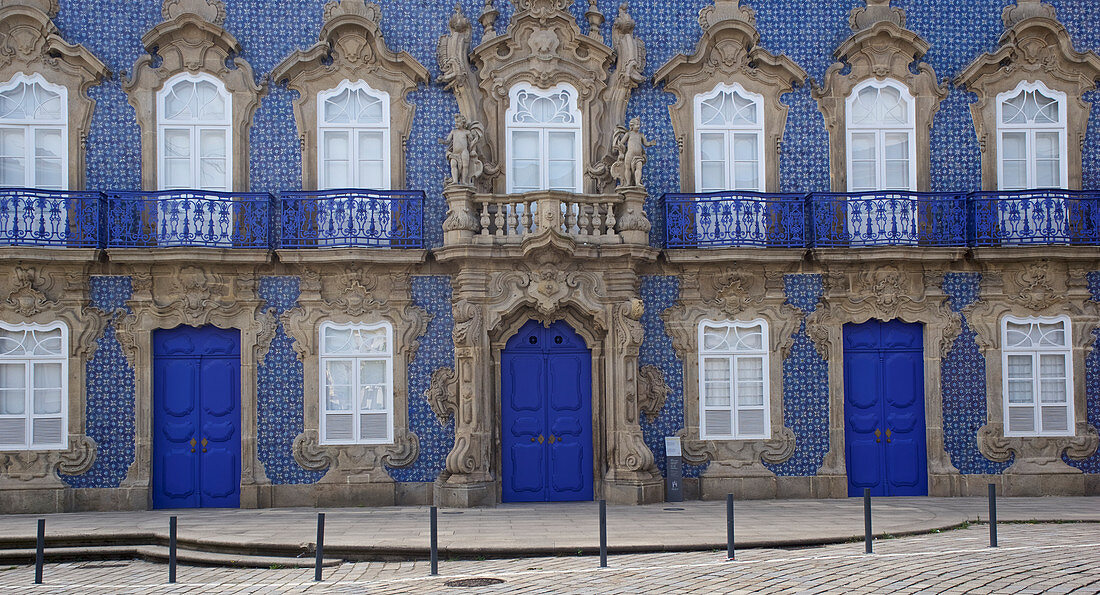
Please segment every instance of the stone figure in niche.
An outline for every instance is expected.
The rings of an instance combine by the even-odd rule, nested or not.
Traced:
[[[447,138],[440,141],[448,147],[446,155],[450,166],[451,175],[448,182],[466,186],[472,186],[474,182],[484,171],[484,165],[477,153],[476,146],[485,135],[483,126],[478,122],[468,122],[462,114],[455,114],[455,128],[448,134]]]
[[[614,136],[614,150],[616,157],[611,169],[611,175],[621,187],[642,186],[642,171],[647,160],[645,148],[656,146],[656,142],[647,140],[640,130],[642,121],[636,117],[630,120],[629,129],[619,125]]]

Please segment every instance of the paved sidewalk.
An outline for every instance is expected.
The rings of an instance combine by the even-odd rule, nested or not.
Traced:
[[[78,547],[166,543],[169,516],[178,515],[180,547],[188,550],[274,556],[298,556],[311,551],[315,538],[317,509],[264,509],[252,510],[194,509],[174,511],[107,512],[39,515],[0,515],[0,550],[33,548],[37,518],[47,519],[47,547]],[[501,557],[587,553],[598,547],[598,505],[590,503],[504,505],[482,509],[439,510],[440,554],[445,557]],[[862,499],[824,500],[761,500],[736,502],[736,532],[738,547],[776,547],[836,543],[863,538]],[[705,550],[725,547],[725,502],[694,502],[608,507],[608,539],[611,552],[648,552]],[[381,507],[326,510],[326,557],[349,559],[405,559],[425,556],[429,545],[428,507]],[[943,529],[987,518],[987,501],[980,498],[878,498],[873,501],[874,533],[897,536]],[[999,521],[1100,521],[1100,497],[1050,497],[1042,498],[998,498]]]

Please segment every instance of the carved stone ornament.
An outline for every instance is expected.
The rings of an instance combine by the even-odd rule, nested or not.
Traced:
[[[655,422],[660,412],[664,407],[670,389],[665,382],[663,372],[655,366],[648,365],[640,368],[639,372],[638,391],[639,410],[648,418],[650,424]]]
[[[42,290],[47,282],[34,267],[22,267],[16,266],[11,274],[12,284],[12,289],[5,300],[8,307],[25,317],[33,316],[56,304],[56,300],[50,299]]]
[[[96,456],[96,444],[94,440],[84,435],[69,435],[69,448],[63,451],[33,451],[29,450],[0,453],[0,476],[23,483],[35,483],[53,486],[61,483],[56,474],[77,475],[87,472],[94,463]]]
[[[1051,264],[1048,260],[1025,264],[1020,270],[1013,273],[1012,278],[1018,290],[1009,297],[1020,303],[1026,308],[1033,311],[1042,311],[1064,300],[1064,292],[1057,291],[1052,285],[1052,281],[1049,271]]]
[[[788,107],[781,102],[781,96],[806,81],[808,74],[787,56],[773,54],[759,45],[759,34],[755,27],[755,13],[751,8],[740,5],[740,0],[716,0],[714,4],[700,10],[699,21],[704,32],[692,55],[676,55],[658,70],[654,78],[676,97],[676,103],[669,107],[674,131],[680,146],[681,189],[685,192],[696,192],[694,111],[696,96],[714,91],[720,85],[738,84],[748,92],[763,96],[763,108],[765,147],[773,155],[765,159],[765,187],[768,192],[779,192],[778,148],[785,129]]]
[[[446,424],[458,411],[457,377],[453,368],[448,367],[435,370],[432,375],[429,388],[424,391],[424,395],[441,425]]]
[[[1100,444],[1100,437],[1096,428],[1086,423],[1079,422],[1074,436],[1064,437],[1005,437],[1002,423],[989,423],[978,430],[977,441],[979,451],[988,459],[999,462],[1013,460],[1013,464],[1005,470],[1005,474],[1056,474],[1067,473],[1078,474],[1078,470],[1067,465],[1062,458],[1063,454],[1071,458],[1082,459],[1095,454]]]
[[[478,153],[478,147],[485,136],[484,128],[480,122],[468,122],[465,117],[460,114],[455,114],[455,126],[445,139],[440,141],[447,146],[446,157],[450,167],[451,176],[447,178],[446,183],[472,187],[485,171],[484,164]]]
[[[813,94],[824,117],[829,132],[832,190],[839,192],[847,192],[846,102],[855,86],[868,79],[893,80],[905,86],[915,101],[916,191],[928,191],[931,186],[929,137],[934,115],[947,92],[947,86],[938,82],[934,70],[927,62],[917,62],[912,70],[911,65],[926,54],[931,46],[914,32],[905,28],[905,17],[903,9],[890,6],[890,0],[868,0],[865,6],[854,8],[850,14],[851,35],[835,51],[836,62],[826,70],[823,85],[814,89]]]
[[[485,179],[478,185],[478,191],[501,192],[505,186],[501,166],[506,142],[504,126],[511,88],[518,83],[527,83],[545,90],[563,82],[572,85],[579,93],[578,106],[583,116],[582,137],[584,141],[582,163],[596,165],[613,152],[610,132],[624,120],[630,93],[644,79],[645,51],[643,42],[633,35],[634,23],[623,3],[612,27],[612,48],[604,44],[598,35],[584,35],[568,7],[573,3],[563,0],[519,0],[506,32],[497,36],[493,30],[495,11],[483,11],[481,21],[489,33],[471,50],[471,24],[458,3],[449,23],[449,32],[439,41],[437,57],[441,72],[439,81],[455,94],[461,114],[470,122],[484,122],[485,135],[474,148],[482,161]],[[596,180],[589,177],[584,192],[598,192],[597,188],[608,185],[609,179]],[[603,21],[591,4],[587,16],[590,23]],[[606,167],[601,172],[606,179],[610,174]]]
[[[272,71],[271,80],[278,84],[286,84],[300,96],[294,101],[294,114],[302,146],[303,187],[309,189],[319,188],[318,155],[318,93],[336,88],[343,83],[365,82],[371,89],[388,94],[390,110],[390,172],[391,188],[398,189],[405,188],[405,142],[410,134],[415,108],[407,99],[408,94],[416,90],[418,84],[428,84],[429,72],[409,52],[392,52],[383,39],[381,26],[382,12],[377,4],[368,0],[331,0],[323,7],[323,21],[318,42],[308,49],[295,51]]]
[[[232,191],[243,192],[249,189],[249,131],[264,88],[256,84],[250,64],[241,56],[243,49],[237,40],[222,27],[226,15],[224,2],[220,0],[166,0],[162,6],[162,15],[165,20],[148,31],[141,39],[146,51],[135,63],[130,77],[123,77],[123,89],[135,110],[142,140],[142,187],[149,191],[158,187],[157,164],[157,146],[156,95],[170,78],[183,73],[194,75],[205,73],[219,80],[230,96],[231,110],[231,148],[234,156],[231,175]]]
[[[88,95],[88,90],[111,76],[107,68],[95,55],[81,45],[72,45],[65,41],[51,19],[59,10],[58,0],[2,0],[0,4],[0,84],[10,81],[17,75],[31,76],[40,75],[47,83],[67,88],[68,136],[68,186],[72,189],[83,189],[85,185],[85,146],[82,140],[88,136],[92,114],[95,103]]]
[[[655,146],[657,142],[647,140],[641,130],[641,120],[636,117],[630,120],[629,127],[618,125],[613,137],[611,154],[605,157],[604,161],[589,172],[598,177],[602,177],[605,170],[609,173],[617,186],[625,188],[643,187],[642,172],[647,161],[646,148]]]
[[[955,79],[954,83],[977,95],[979,101],[969,104],[982,154],[982,188],[990,191],[998,189],[997,168],[996,116],[998,96],[1016,90],[1021,83],[1041,82],[1052,91],[1066,94],[1066,121],[1069,138],[1067,143],[1068,189],[1080,189],[1082,182],[1082,151],[1091,105],[1083,99],[1083,95],[1096,87],[1096,81],[1100,76],[1100,57],[1094,52],[1079,52],[1074,49],[1071,36],[1057,19],[1054,7],[1036,0],[1019,0],[1016,4],[1005,7],[1002,17],[1005,29],[995,51],[981,55],[966,67]]]

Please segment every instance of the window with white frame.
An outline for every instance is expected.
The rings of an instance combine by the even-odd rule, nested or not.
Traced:
[[[846,101],[847,169],[848,191],[853,192],[887,190],[916,190],[915,101],[905,85],[890,79],[881,81],[870,79],[856,86]]]
[[[67,448],[67,375],[68,329],[61,322],[49,325],[11,324],[0,323],[0,450],[38,450]]]
[[[5,84],[0,85],[0,186],[66,190],[68,183],[68,125],[67,88],[48,82],[38,73],[30,75],[18,74]]]
[[[161,190],[194,189],[225,192],[232,190],[232,106],[231,99],[222,82],[209,75],[184,73],[171,78],[157,94],[158,131],[158,185]]]
[[[1066,436],[1074,434],[1074,424],[1070,320],[1066,317],[1042,318],[1025,318],[1005,317],[1002,321],[1002,356],[1005,432],[1005,436]]]
[[[320,329],[320,435],[322,444],[388,444],[393,442],[393,362],[392,327],[385,322],[371,325],[323,323]]]
[[[318,128],[319,140],[318,165],[320,189],[363,188],[382,190],[390,190],[389,137],[390,108],[388,94],[374,89],[362,80],[354,83],[346,80],[335,88],[318,94]]]
[[[696,190],[703,193],[727,190],[764,191],[765,181],[763,96],[746,91],[741,85],[719,84],[712,92],[695,96],[696,168]]]
[[[700,435],[701,439],[765,439],[770,437],[768,326],[765,320],[758,319],[750,322],[732,321],[717,322],[705,321],[699,325],[699,365]]]
[[[577,92],[571,85],[560,84],[550,89],[540,89],[521,83],[510,90],[510,105],[506,115],[507,193],[520,193],[548,189],[578,193],[582,192],[582,121],[577,102]]]
[[[1068,174],[1066,120],[1066,93],[1050,90],[1041,81],[1031,82],[1020,82],[1014,90],[998,95],[997,102],[999,189],[1004,190],[1018,190],[1044,188],[1066,188]]]

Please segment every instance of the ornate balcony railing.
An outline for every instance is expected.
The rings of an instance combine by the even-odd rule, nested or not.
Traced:
[[[110,192],[106,194],[107,212],[105,230],[107,248],[198,247],[249,249],[270,249],[272,242],[271,232],[272,196],[265,193],[230,193],[190,190],[171,190],[155,192]]]
[[[811,195],[813,240],[813,247],[906,246],[967,246],[966,194],[920,193],[893,191],[850,194],[836,193],[816,193]]]
[[[614,238],[615,242],[619,241],[616,230],[616,206],[623,200],[615,195],[584,195],[550,191],[517,195],[478,195],[474,199],[479,226],[479,235],[486,238],[494,237],[502,241],[522,241],[524,236],[537,233],[544,228],[553,228],[563,234],[581,241],[600,242],[602,238]]]
[[[416,191],[333,190],[312,192],[288,192],[282,194],[281,236],[277,245],[281,248],[367,247],[386,248],[422,248],[424,235],[424,192]]]
[[[78,248],[97,248],[101,246],[100,234],[103,211],[102,196],[97,192],[80,192],[56,191],[21,188],[0,188],[0,245],[47,246]]]
[[[982,192],[971,195],[975,246],[1040,245],[1062,244],[1079,245],[1100,245],[1100,193],[1057,190],[1032,190],[1019,192]]]
[[[804,194],[766,194],[750,192],[722,192],[706,194],[665,194],[666,224],[666,245],[670,248],[700,248],[733,246],[756,247],[805,247],[807,242],[806,200]]]

